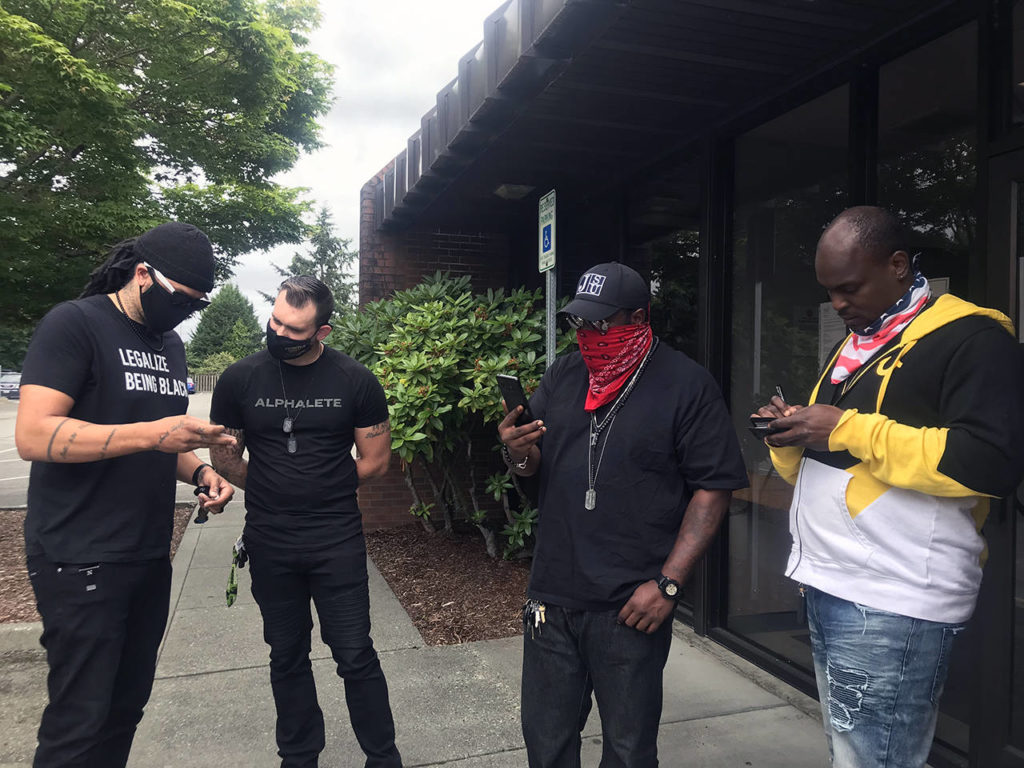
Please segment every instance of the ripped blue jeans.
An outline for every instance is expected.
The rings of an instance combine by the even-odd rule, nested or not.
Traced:
[[[926,764],[936,725],[940,700],[955,636],[963,629],[963,625],[938,623],[869,608],[806,586],[805,594],[817,685],[832,764],[836,768],[922,768]]]

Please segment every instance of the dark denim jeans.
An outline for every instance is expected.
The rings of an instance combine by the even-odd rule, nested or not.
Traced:
[[[264,639],[270,647],[271,682],[277,713],[276,737],[283,768],[314,768],[325,745],[324,717],[317,698],[310,660],[312,621],[310,599],[315,603],[323,641],[328,645],[344,683],[346,702],[353,731],[366,756],[366,768],[398,768],[403,764],[395,743],[395,731],[386,681],[370,636],[369,598],[365,548],[350,544],[317,552],[281,552],[247,539],[253,595],[260,608],[264,624]]]
[[[832,763],[835,768],[922,768],[926,763],[936,726],[940,698],[946,678],[953,641],[964,625],[933,622],[870,608],[809,587],[805,591],[816,678]]]
[[[114,768],[126,765],[136,729],[152,690],[157,652],[168,617],[171,570],[169,558],[133,563],[57,564],[38,554],[26,560],[44,630],[40,641],[47,652],[49,702],[42,715],[33,765],[42,768]]]
[[[525,626],[521,705],[522,726],[530,768],[579,768],[581,735],[591,708],[591,693],[596,696],[602,725],[603,751],[600,768],[653,768],[657,766],[657,737],[662,708],[663,673],[671,642],[671,618],[651,636],[617,622],[618,611],[569,610],[548,604],[545,623],[537,631]]]

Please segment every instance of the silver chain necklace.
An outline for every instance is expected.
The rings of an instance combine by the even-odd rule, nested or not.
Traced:
[[[293,417],[289,411],[287,404],[287,395],[284,382],[283,373],[283,363],[278,359],[279,367],[279,374],[283,398],[285,402],[284,406],[285,416],[282,426],[282,430],[287,436],[286,449],[289,454],[293,454],[297,453],[297,441],[293,430],[295,422],[301,414],[305,401],[298,407]],[[321,345],[320,352],[315,360],[310,365],[318,361],[322,355],[323,351],[323,345]],[[312,376],[307,387],[307,392],[311,389],[312,383]]]
[[[623,390],[617,397],[607,415],[598,423],[596,417],[596,412],[591,412],[590,419],[588,450],[588,487],[586,491],[584,505],[587,511],[596,509],[596,482],[607,446],[615,416],[626,400],[645,369],[650,358],[657,347],[659,342],[658,338],[654,336],[651,346],[640,363],[637,369]],[[594,467],[594,454],[600,440],[601,434],[607,430],[605,439]]]

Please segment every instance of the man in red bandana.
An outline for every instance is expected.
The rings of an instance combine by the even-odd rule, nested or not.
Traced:
[[[506,461],[519,476],[539,475],[540,520],[524,620],[524,653],[522,683],[522,724],[530,768],[577,768],[580,760],[580,735],[596,695],[603,731],[603,766],[657,767],[657,738],[662,702],[662,676],[671,641],[671,617],[682,588],[715,533],[729,505],[732,490],[747,486],[747,478],[735,433],[719,389],[706,369],[654,337],[648,320],[649,288],[639,273],[617,262],[594,266],[581,276],[574,299],[562,311],[577,333],[580,351],[556,359],[529,402],[535,420],[516,427],[519,406],[498,425]]]

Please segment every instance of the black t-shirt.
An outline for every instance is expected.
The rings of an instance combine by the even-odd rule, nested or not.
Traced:
[[[101,425],[150,421],[187,412],[186,365],[182,342],[173,330],[157,337],[123,315],[105,294],[56,305],[40,322],[29,345],[20,382],[55,389],[75,399],[69,417]],[[66,563],[127,562],[168,557],[173,524],[177,455],[150,450],[105,460],[83,463],[32,462],[25,529],[27,554],[45,554],[52,561]],[[65,425],[55,443],[54,453],[74,432]]]
[[[546,373],[529,403],[535,418],[544,420],[546,431],[541,447],[539,525],[529,589],[530,597],[574,609],[605,610],[621,608],[639,584],[656,577],[675,542],[685,511],[694,490],[735,489],[747,486],[747,477],[738,442],[719,389],[708,372],[682,353],[659,343],[637,384],[601,437],[592,465],[601,460],[596,482],[596,508],[588,511],[584,505],[588,482],[588,448],[591,416],[583,409],[590,376],[578,351],[557,360]],[[599,422],[611,408],[610,404],[596,412]]]
[[[279,362],[263,350],[236,363],[226,370],[216,384],[211,407],[212,422],[243,430],[249,461],[245,492],[247,510],[245,537],[288,549],[313,550],[356,539],[362,534],[361,519],[356,500],[358,475],[352,452],[355,428],[367,428],[388,420],[388,410],[383,387],[366,367],[341,352],[325,347],[320,359],[304,367]],[[296,453],[289,453],[283,423],[289,416],[293,422]]]

